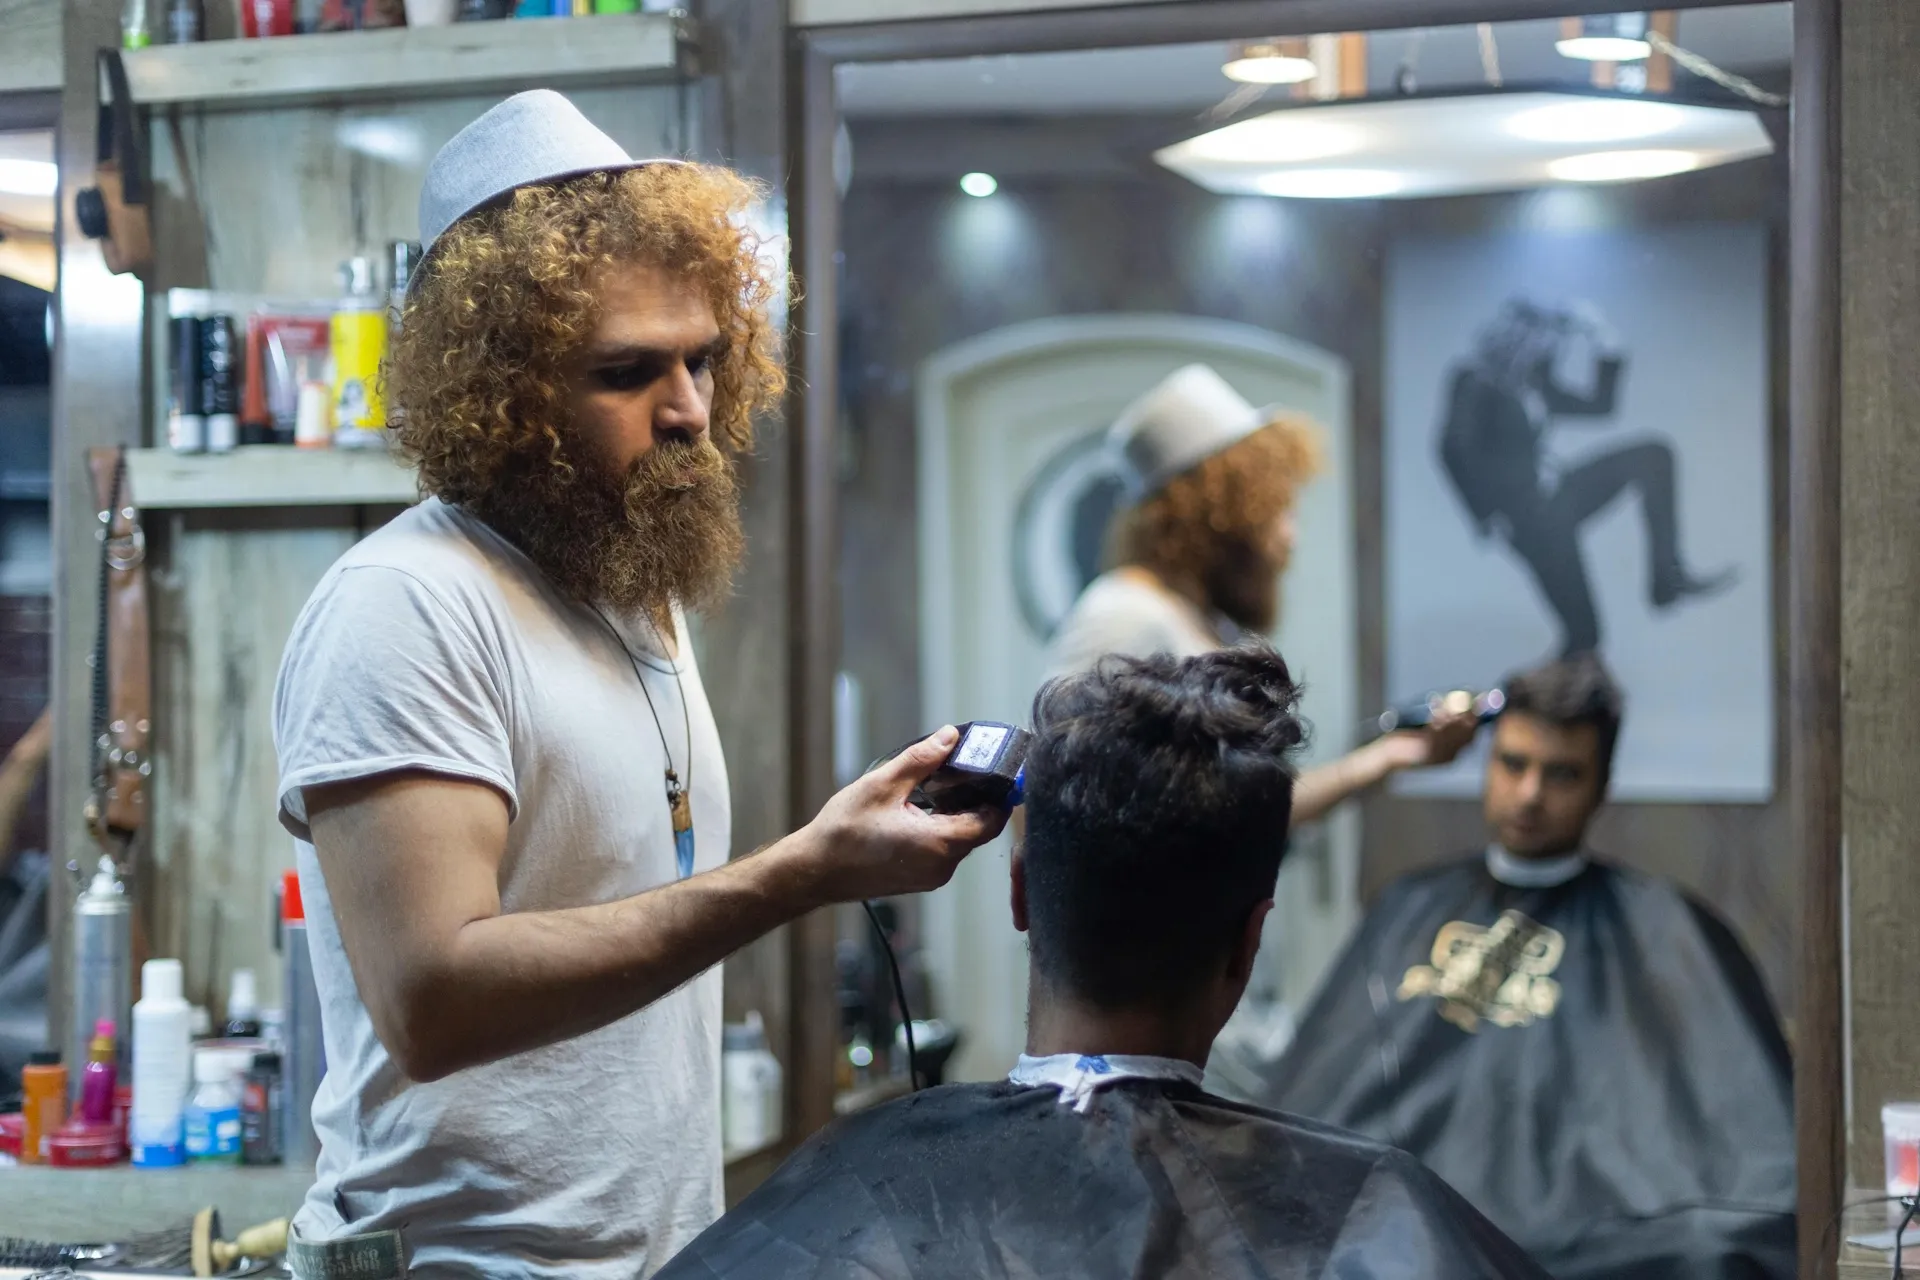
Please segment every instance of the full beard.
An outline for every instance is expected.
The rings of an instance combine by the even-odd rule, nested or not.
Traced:
[[[575,599],[624,611],[642,609],[657,617],[675,604],[695,610],[715,605],[727,596],[745,546],[738,505],[738,487],[733,462],[705,437],[690,444],[662,440],[620,473],[597,459],[578,457],[569,440],[561,467],[544,457],[507,468],[487,502],[474,505],[475,513],[521,548],[560,591]]]
[[[1273,556],[1238,539],[1221,543],[1204,578],[1204,586],[1210,605],[1244,631],[1269,635],[1277,625],[1280,603],[1280,580],[1286,562],[1276,563]]]

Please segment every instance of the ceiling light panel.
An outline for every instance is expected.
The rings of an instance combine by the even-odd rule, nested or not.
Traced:
[[[1282,109],[1211,131],[1154,153],[1158,163],[1211,191],[1227,194],[1301,195],[1346,184],[1373,197],[1411,198],[1524,189],[1561,181],[1627,180],[1708,167],[1772,153],[1775,147],[1755,113],[1744,109],[1630,97],[1543,91],[1512,91],[1463,95],[1340,101]],[[1574,173],[1605,171],[1608,162],[1584,158],[1613,151],[1663,154],[1663,159],[1616,161],[1619,178],[1569,177],[1564,162],[1575,159]],[[1291,183],[1286,176],[1301,171],[1350,175],[1344,178],[1310,177]]]

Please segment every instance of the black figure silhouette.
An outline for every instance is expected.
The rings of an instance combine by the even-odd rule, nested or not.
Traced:
[[[1563,656],[1598,649],[1603,635],[1580,539],[1582,527],[1629,488],[1639,494],[1649,558],[1648,595],[1653,606],[1664,610],[1687,598],[1717,594],[1736,580],[1732,568],[1699,577],[1685,568],[1678,545],[1675,458],[1672,444],[1660,438],[1627,445],[1554,474],[1545,456],[1546,435],[1558,418],[1605,420],[1613,415],[1626,359],[1603,319],[1589,309],[1558,310],[1515,297],[1480,335],[1475,351],[1453,371],[1439,448],[1442,464],[1483,536],[1498,533],[1529,569],[1563,629]],[[1575,342],[1589,343],[1596,356],[1593,386],[1585,390],[1561,384],[1558,373],[1564,348]]]

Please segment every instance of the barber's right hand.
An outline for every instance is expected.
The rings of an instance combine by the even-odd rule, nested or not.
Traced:
[[[999,835],[1009,817],[1007,810],[980,810],[950,814],[928,813],[908,803],[908,796],[946,761],[958,740],[957,730],[948,726],[882,764],[832,797],[812,822],[793,837],[818,895],[825,902],[842,902],[933,890],[947,883],[966,854]]]

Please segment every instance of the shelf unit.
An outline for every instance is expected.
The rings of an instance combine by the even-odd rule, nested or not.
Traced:
[[[460,23],[437,27],[404,28],[154,46],[124,55],[133,100],[149,108],[236,110],[295,105],[337,105],[510,89],[521,86],[586,87],[603,84],[631,85],[670,80],[681,73],[685,34],[679,19],[666,13]]]
[[[414,475],[381,449],[300,449],[288,446],[247,446],[225,454],[179,454],[166,449],[129,449],[127,461],[134,501],[143,509],[195,509],[303,506],[409,505],[418,500]]]

